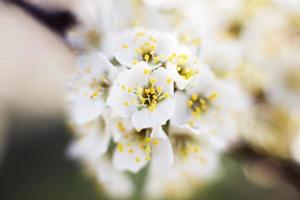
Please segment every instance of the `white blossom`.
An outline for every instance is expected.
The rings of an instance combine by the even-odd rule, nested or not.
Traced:
[[[114,82],[112,89],[108,98],[108,104],[116,113],[125,118],[130,118],[135,128],[138,129],[148,128],[163,125],[170,119],[174,111],[174,102],[171,97],[173,96],[174,90],[173,81],[164,68],[152,69],[147,63],[143,62],[138,64],[135,68],[129,70],[121,73]]]
[[[99,53],[90,53],[92,54],[85,55],[79,58],[78,62],[79,68],[79,74],[69,85],[69,90],[68,99],[70,107],[70,115],[72,119],[76,122],[81,124],[92,120],[96,118],[101,115],[103,111],[106,106],[106,100],[109,93],[109,90],[112,83],[112,79],[117,70],[104,56]]]

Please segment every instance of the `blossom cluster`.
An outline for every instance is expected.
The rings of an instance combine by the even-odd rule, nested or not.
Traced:
[[[83,25],[69,33],[67,40],[78,55],[78,74],[68,84],[68,100],[70,122],[75,134],[75,139],[69,149],[69,155],[82,161],[85,166],[99,181],[102,186],[108,193],[122,197],[130,196],[134,189],[134,184],[125,171],[137,174],[143,169],[148,169],[143,192],[148,197],[160,197],[168,195],[184,195],[198,185],[217,175],[220,164],[220,155],[239,139],[240,133],[245,139],[258,146],[264,146],[274,153],[278,150],[282,154],[290,156],[290,141],[300,129],[295,122],[300,119],[299,88],[299,20],[299,5],[297,1],[289,0],[252,1],[240,0],[225,1],[219,0],[208,1],[202,0],[103,0],[94,2],[90,0],[79,8],[88,7],[88,15],[82,14]],[[299,152],[294,144],[292,152]],[[288,137],[277,137],[288,134]]]

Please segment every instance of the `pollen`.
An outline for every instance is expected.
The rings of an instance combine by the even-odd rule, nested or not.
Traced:
[[[150,81],[151,84],[155,84],[157,80],[153,78],[151,78]]]
[[[134,63],[134,65],[138,63],[138,60],[134,59],[132,62],[133,65]]]
[[[198,99],[198,95],[197,94],[193,94],[191,98],[193,100],[191,101],[196,101]]]
[[[122,122],[118,122],[117,125],[118,130],[121,132],[125,132],[126,130],[126,129],[123,123]]]
[[[134,90],[130,87],[127,88],[128,93],[130,93]]]
[[[145,160],[148,161],[152,160],[151,159],[151,158],[148,154],[146,157],[145,155]]]
[[[150,57],[147,53],[144,57],[144,59],[147,63],[149,61]]]
[[[170,96],[171,95],[167,92],[165,92],[163,96],[166,98],[169,98]]]
[[[144,72],[144,74],[149,74],[150,72],[150,70],[149,69],[145,69]]]
[[[167,81],[168,84],[172,83],[172,79],[168,77],[166,81]]]
[[[158,140],[154,140],[153,143],[154,145],[158,145],[159,141],[158,143]]]
[[[122,46],[125,50],[126,48],[127,50],[128,46],[127,44],[123,44]]]
[[[210,101],[211,99],[211,101],[216,99],[218,95],[217,92],[213,92],[208,98]]]
[[[193,116],[198,119],[205,113],[212,104],[211,103],[216,97],[216,93],[212,93],[210,96],[206,97],[200,94],[197,94],[195,93],[191,95],[187,102],[187,106],[191,111],[192,116]]]
[[[148,137],[143,140],[147,143],[149,143],[153,140],[149,137]]]
[[[138,162],[140,162],[141,158],[140,160],[140,157],[136,157],[135,161]]]
[[[150,153],[151,152],[151,148],[150,147],[146,147],[145,150],[146,153]]]
[[[134,150],[130,148],[129,150],[128,148],[128,153],[130,154],[134,153]]]
[[[118,142],[117,149],[119,152],[123,152],[124,150],[123,146],[120,142],[119,144]]]

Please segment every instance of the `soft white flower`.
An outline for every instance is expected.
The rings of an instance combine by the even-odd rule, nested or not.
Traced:
[[[73,124],[73,128],[78,136],[75,141],[71,144],[68,150],[68,153],[70,157],[83,160],[88,163],[92,164],[96,162],[102,155],[106,153],[108,149],[109,143],[112,137],[112,134],[109,129],[109,124],[108,118],[109,120],[109,112],[107,108],[102,115],[91,121],[84,124],[80,125]]]
[[[296,59],[295,61],[291,60],[287,63],[282,65],[283,66],[274,69],[273,74],[270,78],[266,85],[266,94],[269,102],[273,103],[284,108],[292,113],[298,113],[300,116],[300,100],[299,102],[300,96],[300,59]]]
[[[243,44],[248,61],[260,70],[266,76],[272,76],[273,69],[284,64],[289,63],[290,60],[294,60],[299,57],[300,47],[300,39],[299,34],[300,26],[300,17],[299,13],[288,13],[281,10],[283,9],[268,6],[259,11],[247,25],[245,28],[243,39]]]
[[[88,0],[84,1],[78,1],[73,4],[71,8],[76,16],[79,22],[77,26],[73,29],[67,32],[66,40],[71,47],[78,50],[90,51],[102,49],[104,38],[107,35],[113,30],[112,23],[112,18],[110,14],[112,9],[112,2],[109,0],[100,0],[102,1],[94,0]]]
[[[151,166],[148,179],[145,186],[145,194],[154,198],[161,197],[178,197],[185,198],[200,184],[217,175],[217,172],[219,168],[219,154],[215,151],[213,146],[212,146],[200,137],[191,132],[189,128],[177,126],[171,126],[168,131],[174,153],[174,165],[171,167],[163,167]]]
[[[177,41],[175,36],[169,33],[163,33],[152,31],[146,31],[142,29],[136,29],[123,32],[115,36],[114,44],[113,53],[118,62],[128,67],[134,67],[140,62],[144,61],[151,65],[157,65],[166,62],[168,58],[171,54],[177,50]]]
[[[134,185],[129,177],[125,174],[121,172],[114,168],[109,158],[103,157],[98,160],[98,162],[95,171],[97,178],[97,179],[104,191],[108,193],[111,197],[119,199],[126,199],[131,198],[134,192]]]
[[[115,81],[108,98],[108,104],[116,113],[125,118],[130,118],[135,128],[140,129],[160,126],[165,124],[171,117],[174,111],[174,102],[171,97],[174,95],[174,89],[173,82],[166,69],[160,68],[152,70],[147,63],[139,63],[136,67],[130,70],[120,73],[118,77]]]
[[[145,129],[140,130],[136,130],[129,119],[124,119],[116,117],[112,121],[111,128],[114,135],[115,141],[117,145],[113,157],[113,163],[116,168],[120,170],[128,170],[134,172],[138,171],[147,164],[150,160],[154,163],[160,166],[170,166],[173,161],[173,154],[171,145],[169,140],[167,136],[163,130],[161,126]]]
[[[192,54],[188,53],[174,53],[174,54],[170,56],[166,65],[166,69],[171,73],[169,74],[173,77],[175,84],[176,82],[176,88],[181,90],[185,88],[198,74],[203,69],[207,67],[197,59],[192,56]]]
[[[78,76],[74,80],[69,83],[70,87],[69,95],[68,99],[70,107],[70,114],[73,121],[80,124],[90,121],[96,118],[101,115],[103,111],[106,106],[106,99],[109,93],[109,90],[112,83],[112,79],[114,75],[117,70],[102,54],[98,53],[93,53],[80,57],[78,63],[80,72]]]
[[[185,90],[183,91],[177,91],[174,96],[175,104],[175,112],[171,119],[171,124],[183,126],[187,127],[196,134],[206,134],[209,139],[214,142],[217,148],[224,149],[229,141],[235,140],[237,132],[237,127],[234,116],[233,118],[234,113],[240,111],[247,106],[246,100],[242,93],[235,85],[228,82],[218,80],[208,71],[204,72],[198,76],[194,84]]]

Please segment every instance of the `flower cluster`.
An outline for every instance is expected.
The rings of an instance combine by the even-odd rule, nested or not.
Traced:
[[[103,0],[94,2],[90,0],[89,13],[94,7],[95,19],[85,16],[83,6],[79,6],[84,26],[70,32],[67,40],[78,54],[78,75],[68,83],[68,99],[70,122],[76,136],[69,150],[69,154],[74,158],[78,159],[96,176],[102,185],[110,194],[125,197],[132,194],[134,184],[124,171],[138,173],[143,169],[147,169],[147,178],[142,192],[149,197],[161,197],[165,195],[184,195],[195,186],[216,175],[218,171],[220,156],[230,145],[239,139],[238,133],[242,133],[244,139],[258,147],[267,149],[271,153],[287,157],[293,156],[299,161],[299,121],[300,117],[299,90],[299,46],[299,20],[299,2],[292,0],[249,1],[241,0],[224,1],[220,0],[207,1],[203,0]]]
[[[185,174],[200,180],[213,174],[217,168],[218,159],[220,152],[236,139],[237,129],[236,114],[244,108],[244,97],[235,82],[218,79],[208,66],[195,56],[187,47],[180,44],[175,36],[171,34],[141,29],[134,29],[116,34],[110,59],[102,53],[98,52],[89,53],[81,56],[78,61],[80,73],[70,82],[69,91],[70,118],[73,126],[78,134],[78,138],[71,147],[70,152],[72,156],[81,158],[95,165],[102,156],[111,162],[112,167],[119,171],[130,171],[136,173],[146,166],[150,164],[150,173],[159,173],[161,178],[171,172],[181,176]],[[150,177],[145,190],[153,190],[154,184]]]

